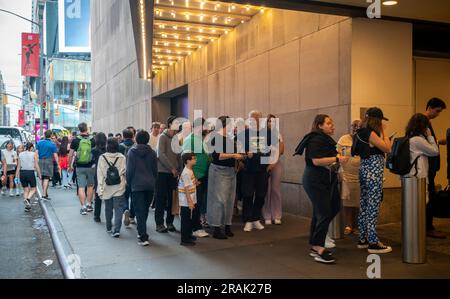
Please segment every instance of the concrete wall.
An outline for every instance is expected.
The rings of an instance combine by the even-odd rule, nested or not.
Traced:
[[[415,58],[415,70],[416,74],[415,78],[416,90],[415,88],[416,108],[417,113],[423,113],[426,107],[426,103],[433,97],[438,97],[444,100],[447,105],[447,109],[443,111],[439,117],[432,121],[433,127],[438,138],[441,139],[445,139],[446,131],[450,126],[450,60],[445,59]],[[441,184],[444,188],[447,184],[447,150],[445,146],[440,146],[441,160],[441,169],[438,173],[436,180],[436,184]]]
[[[304,168],[304,157],[292,157],[293,152],[301,137],[309,131],[314,117],[319,113],[326,113],[333,117],[337,128],[336,138],[345,133],[350,122],[351,70],[351,34],[352,20],[344,17],[272,9],[254,17],[251,21],[241,25],[227,35],[222,36],[219,40],[206,46],[164,71],[158,73],[154,80],[153,91],[154,96],[188,83],[190,116],[192,119],[194,109],[202,109],[204,117],[217,117],[221,115],[229,115],[235,117],[246,117],[248,112],[254,109],[261,110],[264,114],[273,113],[280,118],[281,130],[286,142],[286,152],[282,160],[284,166],[283,177],[283,199],[285,211],[310,217],[311,206],[300,184]]]
[[[398,137],[403,136],[407,121],[414,111],[413,86],[412,25],[408,23],[404,23],[365,19],[353,19],[352,60],[352,102],[351,111],[352,119],[360,118],[360,109],[376,106],[380,107],[390,120],[387,124],[387,134],[398,132]],[[386,181],[384,187],[400,187],[399,177],[394,175],[385,170]]]
[[[151,86],[150,82],[139,79],[134,38],[132,28],[129,1],[117,0],[104,1],[100,0],[91,0],[92,66],[92,89],[93,111],[93,130],[114,133],[121,132],[124,127],[132,125],[138,128],[150,128],[151,114]]]

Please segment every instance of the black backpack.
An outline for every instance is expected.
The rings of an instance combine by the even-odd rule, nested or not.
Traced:
[[[119,185],[121,182],[121,180],[119,172],[116,166],[115,165],[117,162],[119,158],[119,157],[116,158],[113,164],[110,164],[106,157],[103,154],[103,157],[109,166],[106,173],[106,178],[105,182],[107,186]]]
[[[400,138],[395,138],[393,142],[392,149],[391,153],[387,155],[386,168],[389,169],[393,173],[399,175],[406,175],[410,173],[411,169],[415,166],[416,170],[416,176],[418,171],[417,168],[417,163],[419,156],[411,163],[410,156],[410,138],[405,136]]]

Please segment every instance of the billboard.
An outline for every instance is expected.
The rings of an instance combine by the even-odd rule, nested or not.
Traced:
[[[22,33],[22,76],[31,77],[39,77],[39,68],[40,46],[40,39],[39,34],[29,33]]]
[[[90,0],[58,0],[59,28],[59,52],[74,53],[91,53],[90,34]]]
[[[43,136],[40,136],[40,119],[35,119],[35,128],[34,132],[35,134],[35,138],[36,142],[39,142]],[[48,124],[48,120],[44,120],[43,123],[43,132],[45,132],[49,128]]]

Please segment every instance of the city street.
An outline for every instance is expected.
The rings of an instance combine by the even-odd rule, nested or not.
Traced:
[[[13,278],[30,279],[62,279],[63,277],[53,247],[46,223],[39,205],[36,200],[32,205],[33,208],[31,213],[25,213],[23,201],[22,197],[18,197],[0,196],[0,225],[2,229],[0,231],[0,279],[9,279]],[[47,266],[43,263],[48,260],[53,261],[51,265]]]
[[[211,238],[200,239],[195,247],[183,247],[179,245],[180,239],[179,233],[160,234],[155,231],[153,212],[149,214],[148,229],[150,237],[150,247],[141,247],[137,245],[136,226],[132,225],[132,229],[123,229],[120,239],[115,239],[106,233],[103,214],[101,223],[94,223],[92,214],[85,216],[79,215],[79,203],[74,191],[67,191],[51,188],[50,194],[53,199],[45,203],[55,225],[61,228],[59,235],[67,256],[75,254],[80,256],[82,278],[182,278],[186,279],[251,278],[353,278],[362,279],[367,278],[366,272],[369,265],[366,261],[368,255],[365,250],[356,249],[356,235],[338,241],[335,253],[338,262],[334,265],[317,264],[309,255],[308,244],[309,219],[286,215],[281,226],[270,226],[262,231],[244,232],[238,218],[235,218],[233,229],[236,237],[224,241]],[[393,246],[393,253],[381,256],[381,278],[450,278],[450,240],[429,240],[428,263],[421,265],[411,265],[402,263],[400,241],[400,224],[380,226],[379,231],[382,240]],[[29,221],[23,214],[21,202],[15,199],[16,207],[14,220],[23,219]],[[437,221],[439,229],[445,231],[450,237],[449,221]],[[179,228],[179,218],[174,224]],[[2,202],[10,200],[3,197]]]

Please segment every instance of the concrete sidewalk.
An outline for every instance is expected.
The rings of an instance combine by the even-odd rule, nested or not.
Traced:
[[[148,223],[148,232],[150,236],[150,247],[138,247],[136,226],[132,225],[131,229],[122,229],[121,237],[117,240],[107,234],[102,210],[102,223],[95,223],[91,212],[86,217],[79,214],[79,203],[74,191],[61,190],[51,188],[49,192],[52,200],[46,203],[52,218],[59,228],[59,235],[64,240],[66,255],[75,254],[81,258],[81,272],[83,278],[156,278],[213,279],[270,278],[367,278],[366,272],[369,265],[366,261],[368,254],[366,250],[356,249],[356,235],[336,241],[337,249],[334,254],[337,259],[336,265],[325,265],[315,262],[309,255],[308,239],[309,219],[288,215],[284,216],[282,226],[268,226],[263,231],[243,232],[239,219],[235,219],[234,232],[236,237],[225,240],[218,240],[211,238],[199,239],[195,247],[184,247],[179,245],[180,233],[159,234],[155,230],[154,213],[150,211]],[[445,240],[432,240],[428,253],[428,263],[421,265],[402,264],[399,225],[380,226],[379,232],[384,242],[394,247],[393,253],[381,256],[381,278],[450,278],[450,221],[438,221],[437,225],[440,230],[446,231],[449,237]],[[175,226],[179,229],[179,219],[175,219]]]

